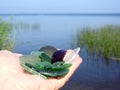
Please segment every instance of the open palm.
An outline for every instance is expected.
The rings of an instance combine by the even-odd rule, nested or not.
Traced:
[[[74,61],[73,59],[72,66],[70,68],[70,72],[65,76],[60,78],[56,78],[44,79],[36,75],[33,75],[25,72],[20,65],[20,61],[19,58],[21,55],[22,54],[13,53],[9,51],[5,50],[1,50],[3,51],[0,51],[0,90],[57,90],[59,89],[67,82],[74,72],[78,67],[82,61],[82,60],[79,56],[78,54],[75,59]],[[71,50],[68,50],[67,53],[68,55]]]

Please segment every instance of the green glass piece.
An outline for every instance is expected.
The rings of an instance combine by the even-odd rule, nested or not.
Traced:
[[[46,77],[57,77],[66,75],[69,71],[69,70],[70,69],[66,68],[62,70],[58,70],[54,71],[50,69],[47,69],[47,70],[36,67],[31,64],[27,63],[25,63],[25,66],[29,67],[31,69],[31,70],[28,70],[29,71],[31,72],[31,71],[32,69],[33,70],[32,72],[33,74],[35,73],[33,72],[34,70],[38,76],[38,73],[40,73],[40,74],[45,76]]]
[[[29,54],[32,55],[38,56],[41,55],[42,51],[33,51]]]
[[[20,56],[20,63],[21,65],[26,63],[30,63],[34,65],[42,60],[37,56],[33,55],[22,55],[24,56]]]
[[[70,64],[66,63],[61,66],[64,68],[68,68],[72,66],[72,64]]]
[[[52,57],[54,53],[57,49],[55,47],[51,46],[45,46],[39,49],[41,50],[38,51],[44,51],[46,53],[52,58]]]
[[[64,70],[59,70],[55,71],[51,70],[45,70],[44,72],[40,72],[41,74],[46,76],[49,77],[57,77],[66,75],[69,71],[69,69],[62,69]]]
[[[72,65],[70,64],[66,64],[63,62],[55,62],[57,63],[53,63],[52,66],[52,70],[57,71],[58,70],[62,70],[70,67]]]
[[[41,52],[40,56],[39,54],[39,57],[43,63],[45,60],[46,62],[50,62],[51,64],[51,59],[45,52]]]
[[[52,64],[48,62],[44,61],[46,62],[40,62],[36,63],[35,67],[42,69],[51,69],[52,68]]]
[[[69,71],[69,67],[73,64],[67,63],[63,60],[64,61],[60,61],[53,63],[51,63],[52,58],[50,58],[52,57],[48,55],[47,52],[41,51],[33,51],[29,54],[31,55],[24,55],[20,57],[20,63],[24,70],[28,71],[30,73],[38,75],[44,77],[44,76],[47,77],[57,77],[66,75]],[[47,47],[40,49],[42,50],[46,50],[44,51],[48,50],[45,48]],[[50,51],[51,49],[51,48],[49,49]],[[54,52],[55,48],[54,50],[52,49]]]

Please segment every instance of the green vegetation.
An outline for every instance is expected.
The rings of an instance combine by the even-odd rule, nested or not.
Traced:
[[[18,30],[40,30],[40,24],[36,22],[32,23],[31,23],[24,21],[21,21],[14,23],[14,28]]]
[[[2,20],[0,17],[0,50],[4,49],[11,50],[13,49],[14,43],[13,37],[14,37],[13,33],[12,24],[8,23],[9,22]]]
[[[100,28],[95,28],[93,29],[88,27],[81,29],[83,30],[78,31],[78,35],[77,36],[78,40],[78,44],[81,45],[85,45],[88,49],[89,50],[98,54],[99,54],[103,53],[101,54],[106,58],[111,59],[115,59],[120,60],[120,26],[107,25],[109,26],[105,26]]]

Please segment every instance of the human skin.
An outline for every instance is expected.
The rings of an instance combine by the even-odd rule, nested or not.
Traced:
[[[1,52],[0,50],[0,90],[58,90],[65,85],[65,84],[73,74],[77,68],[78,68],[82,61],[82,60],[78,54],[72,62],[72,66],[68,69],[70,69],[69,73],[63,77],[57,78],[44,79],[36,75],[33,75],[25,72],[22,68],[20,64],[20,60],[19,57],[23,55],[22,54],[14,53],[6,50],[2,50]],[[65,54],[69,55],[69,53],[73,50],[67,50],[67,53]]]

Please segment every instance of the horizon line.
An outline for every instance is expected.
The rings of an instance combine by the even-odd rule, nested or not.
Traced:
[[[6,15],[5,16],[9,15],[7,16],[11,15],[13,16],[16,15],[14,16],[21,15],[64,15],[71,16],[69,15],[73,16],[86,15],[92,15],[90,16],[95,15],[120,15],[120,13],[0,13],[0,15],[4,15],[2,16]]]

